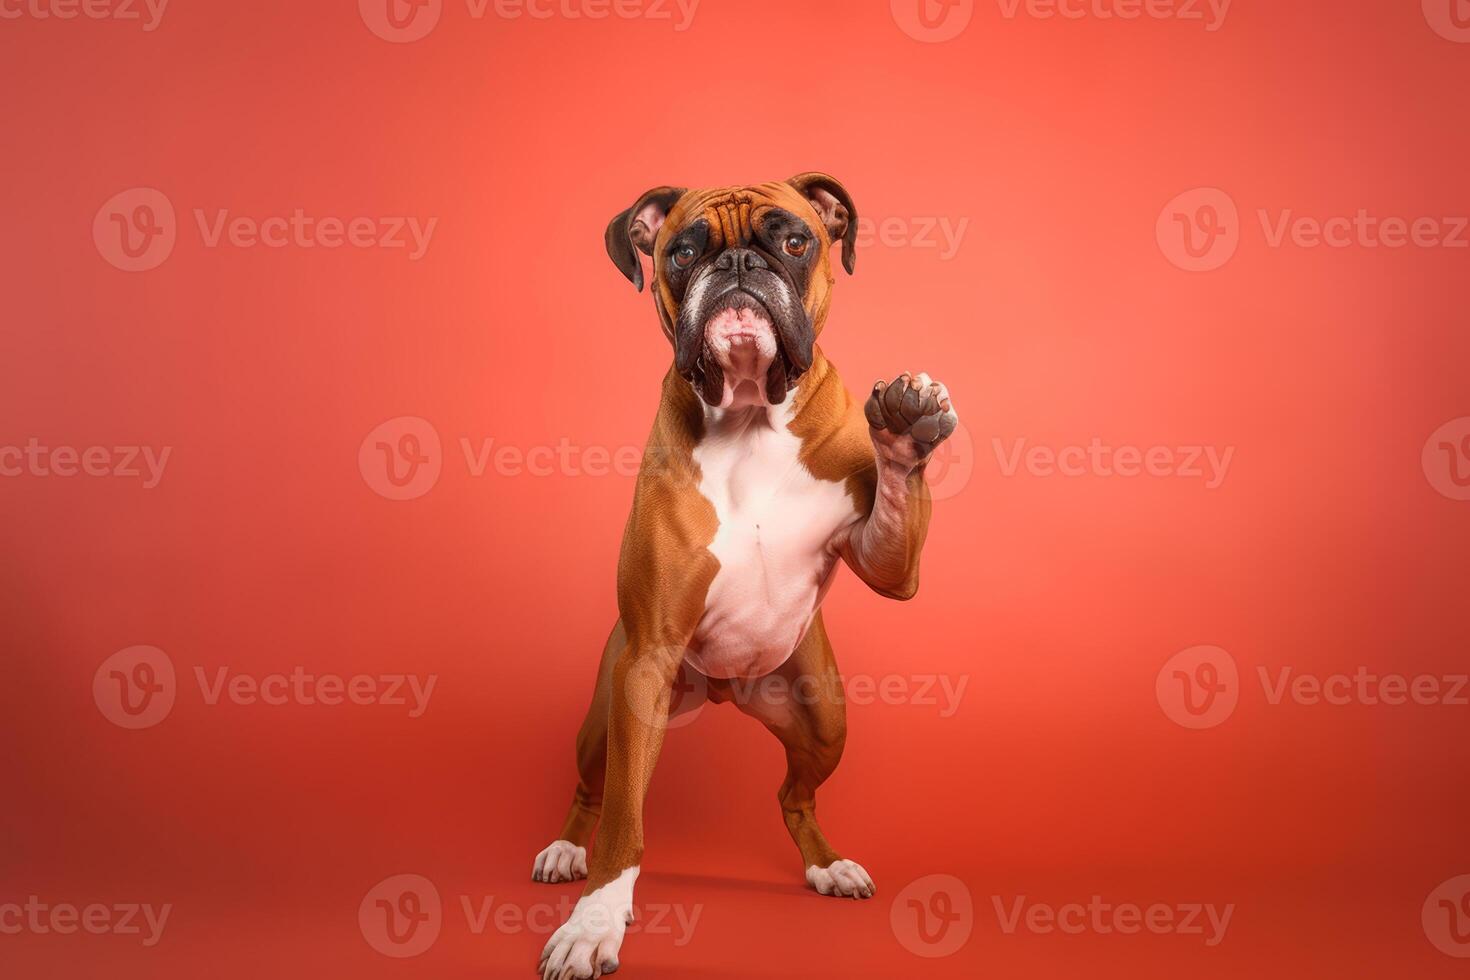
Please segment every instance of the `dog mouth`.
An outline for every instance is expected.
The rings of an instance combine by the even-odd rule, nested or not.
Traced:
[[[681,312],[676,362],[681,372],[708,405],[726,407],[735,401],[764,401],[772,406],[782,403],[810,364],[810,350],[802,357],[801,339],[811,333],[803,310],[778,288],[764,288],[767,284],[736,282],[716,294],[690,304]]]
[[[691,382],[708,404],[721,405],[732,400],[737,389],[762,392],[769,404],[779,404],[792,386],[796,373],[772,312],[761,299],[736,286],[713,303],[705,320],[700,352]]]

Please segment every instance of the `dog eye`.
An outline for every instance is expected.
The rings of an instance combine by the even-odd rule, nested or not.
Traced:
[[[784,250],[790,255],[794,257],[800,257],[804,255],[809,246],[809,239],[798,235],[794,235],[787,238],[784,243]]]
[[[692,245],[685,243],[677,248],[674,252],[673,257],[674,263],[681,269],[686,268],[691,265],[697,256],[697,252]]]

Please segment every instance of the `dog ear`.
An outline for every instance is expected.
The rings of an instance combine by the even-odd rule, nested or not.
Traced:
[[[614,264],[641,292],[645,283],[640,259],[635,248],[647,255],[653,255],[653,244],[659,229],[677,201],[686,193],[686,189],[665,186],[652,189],[641,196],[632,207],[615,216],[608,225],[605,235],[606,249]]]
[[[854,273],[856,256],[855,250],[858,225],[858,214],[850,195],[839,181],[827,174],[818,172],[810,172],[791,178],[788,183],[806,197],[826,227],[832,240],[842,242],[843,264],[848,274]]]

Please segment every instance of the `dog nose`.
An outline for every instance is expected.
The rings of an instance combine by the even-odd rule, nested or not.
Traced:
[[[733,272],[750,271],[769,268],[767,262],[757,253],[751,249],[741,248],[731,248],[722,253],[717,260],[715,267],[718,271],[727,272]]]

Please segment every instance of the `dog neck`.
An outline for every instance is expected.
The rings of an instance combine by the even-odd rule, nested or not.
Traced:
[[[832,369],[819,348],[814,348],[812,366],[779,404],[772,404],[768,398],[764,378],[726,378],[726,395],[718,407],[699,401],[705,432],[718,432],[762,422],[772,426],[786,426],[798,416],[814,390],[822,384]]]

